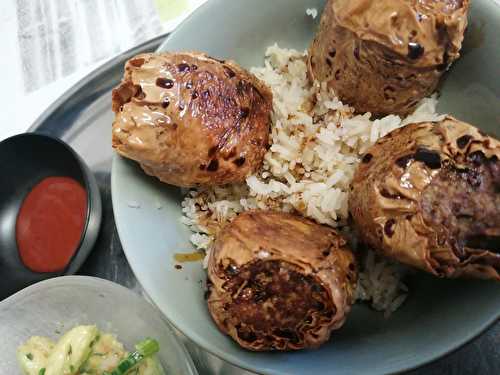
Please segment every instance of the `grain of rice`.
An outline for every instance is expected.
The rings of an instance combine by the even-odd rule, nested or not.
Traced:
[[[129,201],[127,204],[129,208],[137,209],[141,207],[140,203],[139,203],[136,201]]]
[[[318,16],[318,10],[315,8],[310,8],[306,9],[306,14],[310,16],[314,19]]]

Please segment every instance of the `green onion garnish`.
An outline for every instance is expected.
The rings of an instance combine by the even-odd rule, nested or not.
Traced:
[[[117,368],[110,373],[106,373],[105,375],[123,375],[125,374],[147,357],[149,357],[155,354],[159,351],[159,345],[157,341],[153,339],[147,338],[139,343],[135,346],[136,350],[130,354],[118,364]]]

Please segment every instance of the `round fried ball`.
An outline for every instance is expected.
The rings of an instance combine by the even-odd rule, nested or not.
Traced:
[[[359,233],[364,242],[388,256],[441,277],[457,277],[464,276],[500,280],[500,142],[466,123],[448,117],[439,122],[412,124],[389,133],[367,151],[354,176],[349,203],[351,213]]]
[[[309,49],[309,73],[312,79],[327,83],[329,88],[333,89],[342,101],[354,107],[358,113],[370,112],[377,115],[397,114],[405,115],[413,111],[419,101],[434,91],[443,73],[458,57],[467,24],[469,0],[422,0],[418,1],[396,0],[329,0],[323,13],[319,30]]]
[[[293,350],[317,347],[328,340],[332,331],[342,326],[351,307],[357,274],[354,257],[343,238],[332,229],[291,214],[267,211],[252,211],[241,214],[219,234],[210,255],[208,270],[208,304],[209,310],[219,329],[230,336],[242,347],[255,351],[278,350]]]
[[[254,76],[232,62],[216,60],[200,53],[149,53],[136,56],[126,63],[124,77],[120,85],[113,92],[113,109],[116,115],[113,124],[113,146],[119,154],[138,162],[147,174],[155,176],[165,183],[183,187],[218,185],[240,182],[260,168],[268,144],[272,95],[267,87]]]

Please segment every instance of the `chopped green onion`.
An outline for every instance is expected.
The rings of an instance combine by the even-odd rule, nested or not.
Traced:
[[[90,342],[89,347],[91,348],[100,340],[100,336],[99,334]]]
[[[147,357],[151,356],[155,354],[159,351],[159,345],[157,341],[153,339],[149,338],[148,338],[138,343],[135,347],[136,349],[142,356]]]
[[[33,356],[32,353],[27,353],[26,356],[28,360],[33,360]]]
[[[124,359],[118,364],[117,368],[110,373],[106,373],[106,375],[124,375],[134,367],[138,365],[144,358],[149,357],[153,355],[159,351],[159,345],[157,341],[153,339],[147,338],[141,342],[136,345],[136,351],[131,353]]]
[[[45,368],[41,368],[39,371],[39,375],[44,375],[46,370]]]

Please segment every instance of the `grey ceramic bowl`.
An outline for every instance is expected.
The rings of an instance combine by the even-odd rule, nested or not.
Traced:
[[[329,342],[318,350],[292,353],[253,353],[241,349],[228,337],[219,332],[209,315],[203,295],[203,285],[206,275],[200,263],[185,263],[182,270],[175,270],[174,253],[190,251],[189,230],[180,222],[182,193],[177,189],[167,186],[145,175],[135,163],[116,157],[113,164],[112,179],[113,206],[120,237],[128,259],[141,284],[170,321],[187,336],[205,349],[234,364],[258,373],[275,374],[380,374],[398,372],[424,364],[460,346],[484,330],[500,316],[500,284],[469,280],[440,280],[420,273],[410,281],[411,293],[406,303],[389,320],[363,305],[356,305],[343,328],[334,334]],[[231,58],[247,67],[262,65],[265,48],[276,42],[281,46],[304,50],[312,38],[319,19],[313,20],[306,15],[306,8],[322,8],[325,2],[318,0],[211,0],[180,26],[159,49],[164,51],[201,50],[220,58]],[[498,38],[500,34],[500,8],[491,0],[476,0],[472,2],[471,20],[462,56],[443,82],[439,111],[452,114],[498,136],[500,125],[500,76],[498,68],[500,61]]]
[[[146,337],[152,337],[158,340],[160,347],[158,356],[167,374],[196,375],[197,372],[192,361],[183,345],[157,309],[145,300],[126,288],[105,280],[81,276],[66,276],[40,282],[21,291],[0,303],[0,315],[1,319],[0,330],[0,368],[2,374],[21,374],[16,361],[16,348],[30,337],[35,335],[56,338],[60,335],[55,331],[63,333],[78,324],[94,324],[104,331],[116,334],[120,342],[130,349],[138,342]]]

